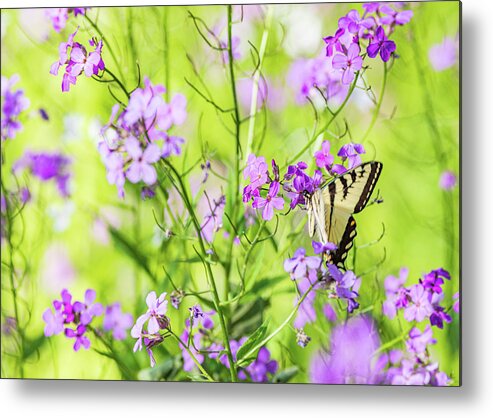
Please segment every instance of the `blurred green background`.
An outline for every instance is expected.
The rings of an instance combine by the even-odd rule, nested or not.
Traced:
[[[97,148],[99,128],[108,120],[114,102],[105,85],[81,76],[69,93],[61,93],[61,78],[49,74],[50,65],[58,58],[58,46],[80,24],[78,39],[84,43],[97,32],[82,18],[71,18],[62,33],[55,33],[41,9],[2,10],[2,76],[21,75],[17,87],[22,88],[32,104],[22,120],[24,129],[15,139],[1,144],[6,158],[3,181],[11,185],[8,168],[27,150],[60,150],[73,158],[72,203],[61,200],[53,186],[25,177],[34,199],[22,212],[24,236],[21,250],[25,256],[18,266],[26,272],[20,289],[22,326],[30,347],[22,360],[24,377],[37,378],[121,379],[121,374],[113,361],[91,350],[74,353],[71,343],[62,336],[43,338],[42,313],[66,286],[78,300],[88,287],[96,289],[99,301],[105,304],[121,301],[124,311],[137,316],[144,311],[144,298],[150,290],[173,291],[161,268],[164,264],[177,283],[185,283],[192,277],[198,287],[207,288],[201,264],[188,262],[194,254],[189,243],[171,244],[160,236],[152,214],[153,209],[162,218],[158,202],[140,200],[138,188],[127,187],[126,200],[119,200],[115,188],[109,184]],[[447,192],[439,188],[440,174],[447,169],[459,176],[459,65],[437,73],[431,66],[427,51],[447,36],[455,38],[459,30],[459,2],[409,3],[414,15],[410,24],[398,28],[393,36],[399,57],[390,70],[380,115],[365,144],[364,161],[375,159],[385,164],[378,186],[384,204],[373,205],[357,216],[358,230],[357,247],[379,239],[384,224],[385,233],[380,242],[357,251],[357,275],[383,261],[377,269],[363,276],[360,302],[378,320],[382,341],[390,340],[398,331],[394,323],[381,317],[384,278],[405,266],[410,270],[408,285],[433,268],[443,267],[450,271],[453,279],[446,287],[447,307],[459,286],[459,187]],[[107,68],[120,75],[124,83],[132,89],[138,83],[138,69],[156,84],[164,84],[170,93],[182,93],[188,98],[188,119],[175,133],[185,138],[184,155],[173,160],[178,167],[188,167],[206,153],[216,171],[225,174],[233,163],[235,141],[224,125],[231,127],[231,120],[215,112],[184,80],[200,86],[194,67],[220,105],[229,108],[231,101],[230,87],[220,53],[210,50],[198,34],[188,12],[202,18],[210,27],[224,25],[227,10],[225,6],[176,7],[93,8],[90,12],[115,52],[117,63],[104,48],[103,55]],[[362,11],[361,3],[307,5],[276,5],[262,74],[275,82],[281,92],[281,108],[258,113],[257,140],[265,126],[265,137],[259,154],[283,164],[304,146],[315,119],[310,104],[299,106],[286,76],[295,59],[316,57],[324,51],[323,37],[335,33],[338,18],[353,8]],[[311,248],[308,235],[289,236],[306,217],[300,210],[281,218],[276,240],[281,250],[276,254],[268,243],[255,251],[250,274],[253,281],[285,275],[259,294],[271,302],[262,316],[275,325],[283,321],[292,309],[295,292],[282,264],[299,247]],[[292,381],[306,382],[310,356],[329,341],[328,325],[319,322],[304,329],[314,340],[305,350],[296,345],[293,329],[286,328],[268,346],[282,368],[297,364],[302,370]],[[340,139],[328,135],[318,140],[303,159],[308,161],[324,139],[330,140],[333,152],[351,139],[357,144],[371,122],[373,106],[359,89],[330,130],[335,137],[343,132],[347,121],[351,134]],[[264,23],[255,10],[234,26],[233,33],[241,38],[241,57],[237,62],[238,78],[249,78],[254,70],[249,42],[259,48]],[[433,329],[438,342],[432,349],[433,356],[457,384],[459,369],[459,322],[456,314],[453,323],[442,331]],[[115,240],[98,230],[100,218],[112,219],[121,232],[147,256],[158,281],[155,285]],[[2,334],[2,377],[19,377],[12,338]],[[143,353],[131,353],[133,341],[130,337],[115,346],[131,367],[148,368],[148,357]],[[380,93],[383,70],[381,60],[371,60],[366,77],[376,95]],[[62,283],[56,281],[51,264],[65,257],[74,269]],[[13,313],[5,272],[2,268],[2,322]],[[168,309],[175,329],[181,332],[188,310]],[[206,189],[216,199],[227,183],[212,175]],[[175,345],[164,344],[155,350],[158,363],[179,350]],[[215,243],[218,253],[226,249],[228,239],[219,231]],[[203,175],[198,167],[188,181],[196,185]],[[41,108],[49,114],[49,122],[38,116]],[[220,284],[223,270],[216,268]],[[255,300],[259,295],[251,294],[245,300]],[[241,133],[245,141],[247,123]],[[2,262],[7,253],[2,245]],[[164,39],[169,43],[166,55]],[[184,306],[194,302],[186,298]]]

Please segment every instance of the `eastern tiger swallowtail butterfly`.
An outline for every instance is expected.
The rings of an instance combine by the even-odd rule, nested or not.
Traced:
[[[344,262],[356,236],[356,223],[352,215],[362,211],[368,203],[382,170],[383,165],[379,162],[371,161],[357,166],[332,180],[310,196],[307,196],[308,226],[310,238],[317,232],[321,243],[331,242],[337,245],[337,249],[331,252],[327,257],[330,262],[344,268]]]

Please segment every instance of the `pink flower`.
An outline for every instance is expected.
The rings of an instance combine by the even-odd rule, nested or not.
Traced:
[[[360,52],[360,48],[358,44],[352,43],[349,47],[346,55],[339,53],[335,54],[332,61],[333,68],[343,70],[342,83],[346,85],[351,83],[354,79],[354,73],[362,68],[362,58],[359,54]]]
[[[134,338],[139,338],[134,348],[134,351],[141,347],[141,339],[143,335],[143,327],[148,320],[147,333],[150,334],[157,334],[167,323],[165,316],[167,309],[168,301],[165,299],[167,294],[164,292],[157,298],[155,291],[151,291],[146,297],[147,311],[137,319],[131,331],[131,336]]]
[[[333,155],[330,154],[330,142],[326,140],[322,142],[322,145],[321,150],[317,151],[314,155],[316,162],[317,167],[322,168],[330,168],[330,167],[333,163],[334,159]]]

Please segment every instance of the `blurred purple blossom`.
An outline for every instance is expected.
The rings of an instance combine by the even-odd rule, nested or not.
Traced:
[[[435,44],[430,48],[428,53],[428,57],[432,66],[434,70],[438,72],[443,71],[456,65],[458,58],[458,42],[450,37],[445,37],[441,43]]]
[[[71,159],[60,153],[47,153],[26,151],[22,157],[14,163],[13,168],[14,174],[27,168],[31,173],[31,174],[44,182],[54,180],[57,186],[59,192],[62,197],[67,197],[70,195],[69,186],[69,182],[71,175],[69,170],[71,163]]]
[[[380,346],[380,340],[378,335],[377,328],[372,319],[366,316],[351,317],[345,324],[338,325],[332,331],[330,348],[329,352],[319,352],[312,358],[310,370],[310,379],[312,383],[335,384],[345,384],[349,383],[364,384],[378,384],[383,382],[385,376],[383,370],[384,365],[374,354]]]
[[[103,329],[108,332],[108,331],[112,331],[113,338],[116,340],[124,340],[127,335],[126,330],[132,327],[133,323],[133,318],[131,314],[122,312],[120,303],[113,303],[115,304],[108,305],[105,310],[105,314],[103,322]]]
[[[24,91],[20,89],[14,91],[13,87],[20,79],[19,75],[14,75],[9,79],[3,76],[1,78],[1,100],[2,104],[1,123],[1,140],[13,139],[22,128],[22,126],[18,119],[21,113],[25,111],[30,105],[30,101],[24,95]]]
[[[131,159],[131,163],[125,173],[126,177],[130,182],[135,183],[142,181],[147,185],[151,185],[155,183],[157,179],[156,169],[152,164],[157,162],[161,157],[161,151],[157,145],[152,143],[147,145],[143,150],[140,143],[135,137],[127,137],[125,144],[125,148]]]
[[[451,190],[455,187],[457,183],[457,179],[454,173],[450,171],[445,171],[441,174],[440,178],[439,185],[443,190]]]
[[[307,276],[308,272],[313,269],[315,270],[319,268],[322,262],[321,258],[316,256],[307,256],[305,248],[298,248],[295,252],[293,257],[285,260],[284,263],[284,268],[286,272],[288,272],[293,280],[300,279]]]
[[[201,236],[209,243],[213,242],[214,237],[215,233],[221,229],[223,225],[222,221],[226,200],[225,196],[221,195],[216,201],[214,198],[212,202],[209,201],[209,212],[205,214],[203,220],[201,224]]]
[[[268,375],[272,375],[276,373],[278,369],[278,365],[277,361],[271,359],[269,350],[265,347],[262,347],[259,351],[255,360],[249,365],[245,369],[245,371],[240,371],[238,374],[241,379],[245,379],[247,374],[253,382],[262,383],[268,382]]]
[[[45,11],[45,15],[50,19],[53,26],[53,29],[57,32],[61,32],[65,27],[70,13],[72,13],[75,17],[79,15],[85,15],[87,8],[47,8]]]

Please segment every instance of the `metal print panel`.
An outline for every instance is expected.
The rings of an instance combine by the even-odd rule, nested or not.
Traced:
[[[459,70],[460,2],[361,3],[30,9],[2,9],[1,42],[1,377],[12,378],[451,386],[460,385],[460,350],[459,155],[460,77]]]

